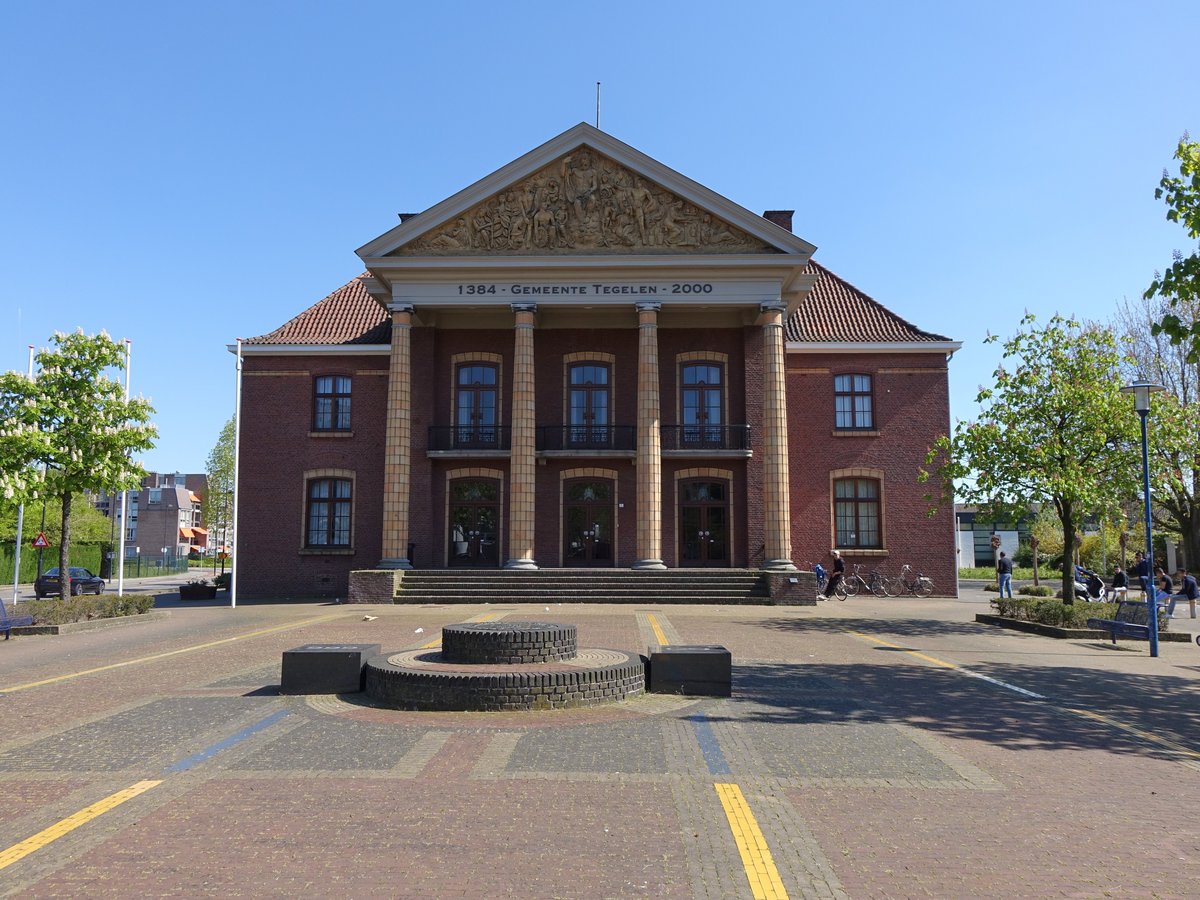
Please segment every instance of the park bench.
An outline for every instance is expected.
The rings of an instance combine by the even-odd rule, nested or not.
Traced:
[[[33,616],[24,614],[10,616],[3,602],[0,602],[0,631],[4,631],[5,640],[9,640],[11,636],[11,629],[15,627],[29,626],[33,624]]]
[[[1146,603],[1135,601],[1120,601],[1113,619],[1088,618],[1087,627],[1098,630],[1108,631],[1114,644],[1118,636],[1144,640],[1149,640],[1149,629],[1148,608]]]

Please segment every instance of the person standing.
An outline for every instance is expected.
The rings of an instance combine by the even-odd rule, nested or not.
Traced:
[[[998,576],[999,596],[1002,598],[1006,596],[1011,599],[1013,596],[1011,583],[1013,569],[1012,560],[1007,557],[1005,551],[1000,551],[996,566]]]
[[[833,550],[831,553],[833,559],[832,570],[824,595],[826,599],[832,596],[844,577],[845,565],[838,550]]]

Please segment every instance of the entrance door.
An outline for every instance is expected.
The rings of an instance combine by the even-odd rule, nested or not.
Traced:
[[[456,479],[450,482],[449,535],[449,564],[454,567],[496,567],[499,563],[500,483],[493,479]]]
[[[693,480],[681,483],[680,534],[680,566],[705,566],[724,567],[730,566],[728,490],[725,482]]]
[[[614,521],[612,483],[607,480],[578,479],[566,482],[564,494],[564,562],[566,566],[607,567],[614,565],[613,538],[613,525]]]

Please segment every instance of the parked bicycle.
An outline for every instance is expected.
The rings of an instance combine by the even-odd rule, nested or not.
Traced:
[[[928,597],[934,589],[934,584],[932,579],[917,572],[908,564],[902,566],[900,575],[890,580],[889,585],[893,596],[910,595],[921,597]]]
[[[889,580],[877,569],[870,572],[869,578],[864,578],[863,573],[865,566],[861,564],[855,564],[853,573],[845,579],[847,596],[855,596],[862,590],[868,591],[878,597],[892,596],[889,586]]]

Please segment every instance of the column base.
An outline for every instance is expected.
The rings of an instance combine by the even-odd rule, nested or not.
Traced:
[[[790,559],[783,558],[779,559],[765,560],[761,567],[764,571],[779,572],[794,572],[799,570]]]
[[[378,563],[378,568],[383,569],[399,569],[410,570],[414,568],[410,561],[406,558],[385,558]]]
[[[502,568],[512,570],[535,570],[539,568],[535,561],[531,559],[514,558],[507,561]]]
[[[667,570],[665,564],[660,559],[641,559],[634,562],[631,568],[637,570]]]

